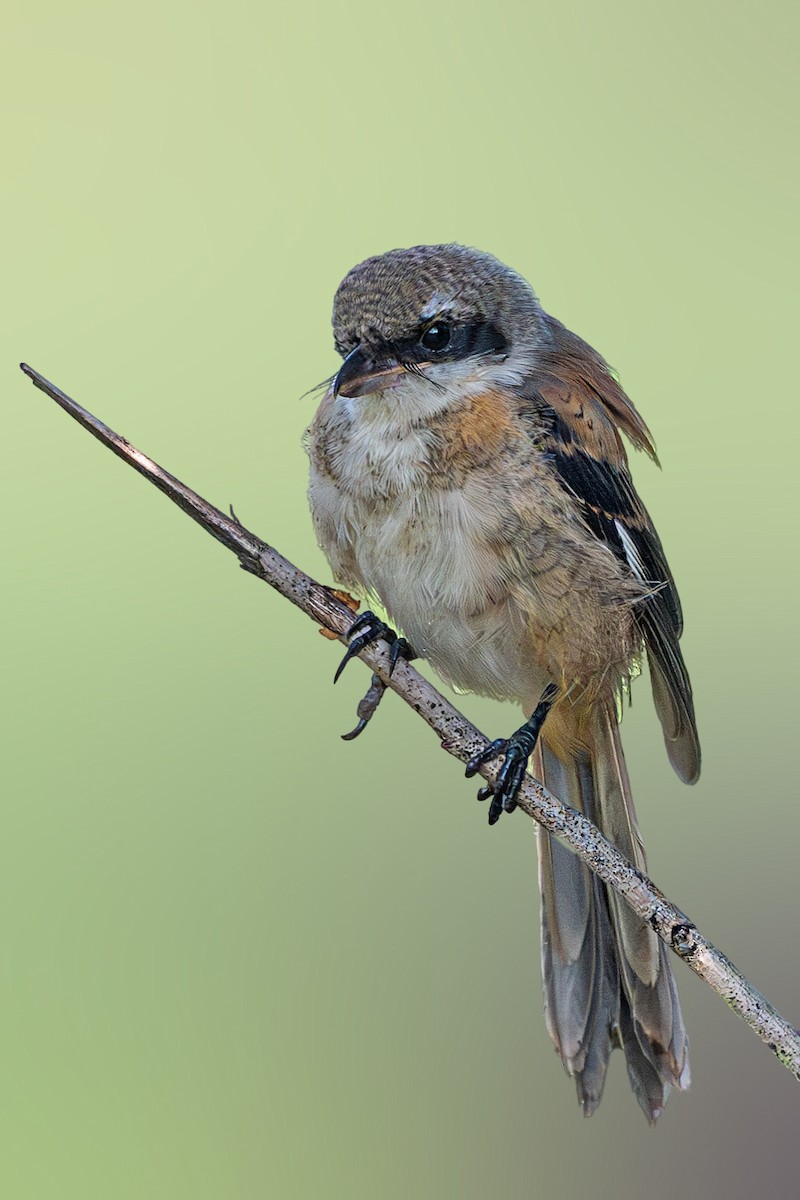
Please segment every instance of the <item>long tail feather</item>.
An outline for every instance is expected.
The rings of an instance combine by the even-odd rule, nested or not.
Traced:
[[[609,1057],[615,1045],[624,1049],[631,1086],[648,1119],[654,1122],[662,1111],[671,1087],[684,1088],[689,1084],[688,1044],[675,984],[664,945],[612,890],[606,888],[580,860],[538,827],[544,1000],[547,1027],[568,1073],[575,1078],[583,1113],[590,1115],[600,1101]],[[647,866],[635,814],[615,713],[608,705],[591,718],[591,747],[563,761],[548,744],[545,729],[533,767],[549,790],[590,818],[641,871]]]

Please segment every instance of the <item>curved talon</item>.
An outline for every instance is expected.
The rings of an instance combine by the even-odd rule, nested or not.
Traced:
[[[358,617],[349,628],[346,635],[349,645],[335,673],[333,683],[337,682],[348,663],[354,657],[364,648],[372,642],[391,634],[396,639],[396,635],[382,622],[371,611],[367,610]],[[391,636],[387,640],[392,641]]]
[[[361,650],[376,640],[383,636],[381,632],[376,633],[368,629],[358,634],[350,643],[346,652],[335,673],[333,682],[336,684],[346,666],[351,659],[359,654]]]
[[[376,711],[385,692],[386,686],[377,674],[373,674],[370,688],[357,706],[358,723],[352,731],[341,736],[342,740],[351,741],[361,734]]]
[[[409,661],[416,656],[410,644],[371,612],[367,610],[358,617],[349,628],[346,635],[349,641],[347,650],[334,675],[334,684],[337,682],[348,662],[367,646],[378,640],[385,640],[390,646],[389,674],[392,675],[397,663],[401,657]]]
[[[359,718],[359,719],[354,729],[347,733],[340,736],[341,740],[352,741],[360,735],[366,727],[368,723],[368,718]]]
[[[389,675],[391,676],[400,658],[411,660],[416,656],[410,644],[368,610],[359,615],[347,631],[348,647],[334,675],[334,683],[336,683],[350,660],[361,652],[365,647],[378,640],[385,640],[390,645],[389,664]],[[343,740],[351,741],[361,735],[377,709],[387,687],[377,675],[373,674],[370,687],[357,707],[358,723],[349,733],[341,735]]]
[[[333,680],[334,685],[337,683],[343,671],[350,660],[357,652],[352,644],[351,644],[346,651],[336,670]]]
[[[494,825],[499,819],[504,809],[502,798],[499,794],[494,794],[492,800],[489,810],[488,817],[488,821],[489,825]]]
[[[398,661],[402,658],[406,661],[412,661],[416,656],[409,642],[403,637],[396,636],[391,645],[390,655],[389,672],[390,677],[392,676]]]

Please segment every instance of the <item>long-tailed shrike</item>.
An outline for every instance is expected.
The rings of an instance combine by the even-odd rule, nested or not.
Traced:
[[[489,822],[510,810],[531,753],[534,772],[558,797],[585,813],[642,870],[646,865],[618,730],[619,701],[645,650],[669,758],[683,781],[698,779],[700,755],[690,683],[679,646],[682,618],[678,595],[656,531],[634,488],[621,435],[655,459],[650,433],[600,354],[544,311],[526,280],[488,254],[454,244],[397,250],[366,260],[348,273],[336,293],[333,316],[335,344],[344,361],[309,428],[310,500],[317,535],[338,583],[364,597],[377,597],[407,642],[367,615],[356,623],[352,645],[387,636],[398,652],[423,656],[456,688],[519,702],[529,719],[508,739],[500,740],[470,764],[471,773],[492,755],[504,756],[497,786],[478,793],[490,801]],[[600,1101],[610,1051],[622,1045],[633,1090],[651,1121],[659,1116],[671,1085],[683,1089],[689,1082],[688,1046],[677,993],[663,943],[585,865],[540,828],[538,832],[546,1024],[588,1116]]]

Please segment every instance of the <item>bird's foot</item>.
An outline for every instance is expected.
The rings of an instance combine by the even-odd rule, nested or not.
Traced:
[[[493,785],[486,784],[479,789],[477,797],[480,802],[491,798],[488,819],[490,825],[496,824],[503,812],[512,812],[516,806],[516,796],[523,780],[529,758],[536,741],[530,737],[524,725],[508,739],[497,739],[469,760],[465,773],[468,778],[474,776],[484,764],[501,753],[505,757]]]
[[[373,674],[370,686],[357,707],[358,722],[352,731],[341,736],[342,740],[349,741],[353,740],[361,734],[377,709],[386,690],[386,686],[377,674]]]
[[[389,675],[393,674],[398,661],[402,658],[409,661],[416,657],[411,645],[368,609],[358,617],[348,630],[346,637],[350,639],[348,648],[335,673],[334,683],[337,682],[349,661],[367,646],[378,640],[385,640],[390,646],[390,658]]]
[[[390,646],[389,674],[392,675],[399,659],[410,661],[417,656],[406,639],[400,636],[369,610],[360,615],[347,632],[349,646],[334,676],[335,684],[349,661],[367,646],[378,640],[385,640]],[[352,740],[362,732],[377,709],[387,687],[377,675],[373,674],[370,688],[357,706],[358,724],[350,733],[343,735],[344,740]]]
[[[518,792],[523,781],[530,756],[533,752],[544,721],[554,702],[557,692],[555,685],[548,685],[539,704],[529,720],[507,739],[496,739],[483,750],[474,755],[467,764],[465,773],[468,778],[473,777],[488,761],[503,753],[503,762],[492,785],[483,785],[476,794],[479,802],[491,798],[488,815],[489,824],[493,826],[504,812],[511,812],[516,808]]]

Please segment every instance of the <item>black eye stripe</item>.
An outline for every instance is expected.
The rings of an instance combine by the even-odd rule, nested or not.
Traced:
[[[427,361],[442,362],[458,361],[477,356],[491,354],[502,354],[508,347],[508,341],[498,328],[490,322],[477,321],[460,323],[444,319],[427,323],[410,336],[389,341],[378,335],[366,341],[375,349],[383,346],[397,361],[410,363]],[[445,325],[449,331],[449,338],[440,350],[422,344],[421,338],[434,327]],[[336,340],[336,349],[343,358],[358,345],[358,337],[342,332]]]
[[[508,342],[501,332],[490,322],[473,322],[461,323],[449,322],[442,319],[423,327],[414,335],[392,342],[392,349],[401,361],[426,361],[445,362],[458,361],[483,354],[500,353],[507,349]],[[431,345],[422,340],[435,328],[441,329],[444,325],[450,334],[439,350],[435,344],[439,339],[434,338]]]
[[[491,322],[478,322],[461,327],[464,340],[464,352],[462,356],[466,357],[480,354],[499,353],[507,349],[508,343],[503,334]]]

